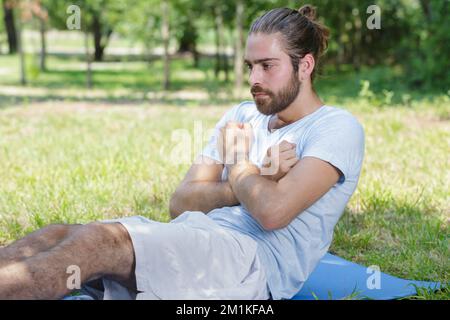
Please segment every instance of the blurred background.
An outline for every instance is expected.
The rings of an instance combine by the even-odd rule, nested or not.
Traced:
[[[247,31],[252,21],[264,11],[276,7],[299,8],[302,1],[262,0],[231,0],[227,1],[209,0],[143,0],[131,1],[109,0],[72,1],[38,0],[1,0],[3,7],[0,26],[1,85],[27,85],[33,88],[72,89],[101,89],[113,94],[118,89],[122,98],[135,97],[157,98],[162,90],[170,92],[184,91],[201,96],[207,93],[209,98],[218,99],[224,96],[228,102],[231,91],[239,97],[246,85],[246,76],[242,61]],[[407,91],[420,94],[447,93],[450,87],[449,67],[450,37],[449,0],[381,0],[376,2],[380,15],[380,29],[368,29],[367,22],[374,11],[367,10],[374,1],[368,0],[334,1],[330,0],[308,1],[317,7],[320,20],[331,28],[331,40],[322,71],[322,86],[328,85],[326,94],[335,87],[335,82],[346,81],[344,91],[334,92],[338,98],[358,94],[362,88],[365,94],[371,91],[377,95],[376,104],[413,99]],[[71,5],[79,6],[77,12]]]
[[[48,223],[78,223],[129,215],[141,215],[161,221],[169,221],[168,204],[171,195],[200,150],[191,147],[196,143],[194,123],[200,121],[205,129],[212,128],[226,110],[242,100],[251,100],[243,58],[247,32],[253,20],[267,10],[277,7],[298,8],[307,3],[317,6],[318,18],[330,28],[331,36],[328,50],[323,58],[315,84],[318,93],[326,104],[348,109],[360,120],[366,132],[366,154],[359,185],[336,229],[331,251],[345,258],[368,265],[378,265],[383,272],[410,279],[448,282],[450,278],[450,253],[448,249],[450,217],[450,75],[450,1],[446,0],[295,0],[137,0],[133,1],[113,0],[68,1],[64,0],[0,0],[0,194],[0,247]],[[172,164],[168,156],[179,142],[173,134],[177,130],[182,130],[190,136],[182,142],[189,162]],[[446,289],[439,293],[421,292],[416,298],[450,299],[450,291]],[[379,28],[370,28],[376,20],[374,15],[379,14]],[[208,141],[208,136],[204,133],[201,140]]]

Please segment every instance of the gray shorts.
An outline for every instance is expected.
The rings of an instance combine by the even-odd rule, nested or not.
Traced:
[[[192,211],[187,211],[169,223],[158,222],[139,216],[127,217],[103,222],[119,222],[127,229],[132,240],[135,253],[136,263],[135,271],[137,288],[139,293],[133,293],[116,282],[103,278],[104,292],[104,299],[244,299],[261,300],[270,298],[267,283],[266,274],[257,254],[257,242],[248,236],[222,227],[202,212]]]

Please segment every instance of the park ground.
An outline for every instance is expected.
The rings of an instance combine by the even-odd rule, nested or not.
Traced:
[[[172,65],[172,87],[170,91],[161,91],[162,63],[158,60],[150,62],[128,61],[109,61],[94,64],[93,89],[85,89],[85,63],[75,56],[51,55],[48,59],[48,71],[40,72],[31,62],[28,67],[29,85],[20,87],[18,57],[0,55],[0,246],[5,245],[36,229],[51,223],[84,223],[96,220],[125,216],[140,215],[161,221],[169,221],[168,204],[171,195],[189,167],[189,163],[174,163],[167,158],[176,142],[171,134],[178,129],[191,134],[194,146],[194,123],[200,121],[205,129],[211,128],[226,110],[242,99],[251,99],[247,89],[240,99],[233,95],[232,84],[215,79],[211,59],[201,59],[200,68],[194,68],[189,58],[175,58]],[[383,272],[407,279],[438,281],[448,285],[450,277],[449,229],[450,225],[449,186],[450,92],[420,92],[404,87],[396,69],[379,67],[356,73],[344,67],[340,72],[325,72],[317,81],[317,91],[326,103],[347,109],[357,117],[364,127],[366,136],[366,150],[364,164],[358,187],[336,228],[330,251],[352,261],[366,265],[378,265]],[[450,299],[448,286],[438,293],[420,291],[414,299]],[[193,149],[189,155],[192,161],[197,150]]]

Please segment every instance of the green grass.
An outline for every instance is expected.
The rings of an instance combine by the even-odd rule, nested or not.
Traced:
[[[171,194],[189,167],[189,163],[175,164],[167,160],[176,142],[172,138],[173,129],[185,129],[193,136],[195,121],[201,121],[204,129],[211,128],[234,100],[194,99],[188,103],[183,99],[140,99],[139,93],[159,90],[161,65],[157,61],[150,68],[144,63],[128,63],[118,70],[108,63],[100,64],[105,70],[96,72],[94,78],[96,90],[107,98],[92,98],[84,87],[84,73],[76,67],[81,61],[51,57],[48,72],[39,74],[24,91],[35,89],[45,90],[34,96],[0,93],[0,245],[4,245],[48,223],[76,223],[123,216],[140,215],[162,221],[169,221],[168,202]],[[336,229],[331,251],[347,259],[366,265],[379,265],[382,272],[409,279],[450,282],[449,228],[450,178],[448,154],[450,139],[449,95],[414,93],[383,78],[385,86],[381,87],[377,80],[383,72],[373,70],[354,75],[348,72],[319,79],[318,90],[329,104],[343,105],[357,116],[364,126],[366,135],[366,155],[359,185]],[[212,80],[211,61],[203,61],[202,70],[193,70],[188,62],[178,59],[173,67],[174,93],[178,90],[206,92],[210,87],[215,92],[227,92],[231,85]],[[0,57],[0,66],[9,70],[8,76],[0,76],[0,90],[16,86],[16,57]],[[383,87],[394,92],[394,99],[389,103],[378,102],[369,96],[359,94],[361,80],[370,80],[372,89],[378,96]],[[444,290],[434,293],[420,291],[415,299],[450,299],[448,285]],[[124,96],[114,96],[116,90],[125,88]],[[406,94],[411,95],[409,99],[401,99]]]
[[[105,56],[106,62],[93,62],[93,84],[95,89],[112,90],[120,88],[126,88],[138,91],[160,90],[163,77],[163,65],[161,59],[156,59],[149,62],[131,61],[127,62],[117,61],[109,61]],[[26,61],[28,76],[28,86],[35,87],[84,89],[86,85],[86,64],[83,56],[69,56],[49,55],[47,59],[47,72],[39,72],[36,55],[26,54]],[[171,90],[176,91],[180,89],[201,89],[230,87],[232,84],[216,83],[213,78],[214,74],[212,68],[214,62],[212,58],[205,58],[200,60],[199,68],[194,68],[193,63],[181,58],[172,58],[171,63]],[[9,75],[0,79],[0,85],[17,85],[19,81],[19,73],[18,56],[0,56],[1,65],[0,74]]]

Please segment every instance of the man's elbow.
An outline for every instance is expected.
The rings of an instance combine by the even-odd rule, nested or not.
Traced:
[[[284,217],[286,216],[283,209],[277,206],[267,205],[259,210],[259,222],[262,228],[267,231],[272,231],[283,228],[289,224],[289,222],[285,221]]]
[[[263,229],[267,231],[272,231],[276,230],[281,229],[287,226],[289,224],[283,223],[274,219],[267,219],[267,218],[263,220],[260,223]]]
[[[180,196],[179,196],[176,191],[171,197],[169,203],[169,213],[171,218],[174,219],[184,212],[181,208],[182,208],[180,201]]]

